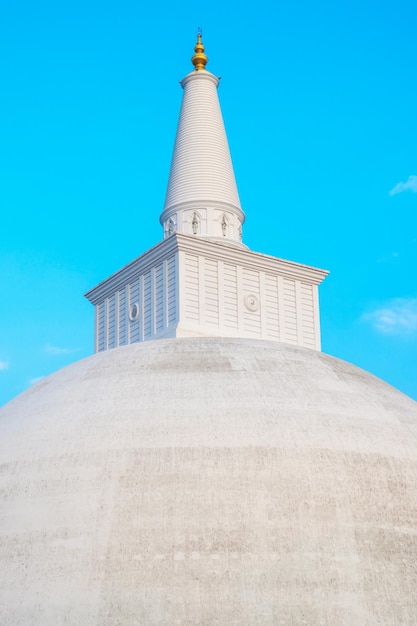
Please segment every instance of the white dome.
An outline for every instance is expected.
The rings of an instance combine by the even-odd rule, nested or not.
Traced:
[[[417,605],[417,404],[384,382],[351,365],[321,353],[272,342],[237,339],[192,338],[134,344],[92,356],[47,377],[0,410],[0,448],[2,505],[0,528],[0,624],[5,625],[117,625],[232,624],[251,625],[299,624],[318,625],[415,624]]]

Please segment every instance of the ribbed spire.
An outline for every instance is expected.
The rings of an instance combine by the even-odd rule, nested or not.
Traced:
[[[217,93],[219,79],[205,69],[208,58],[204,51],[201,36],[199,32],[192,62],[195,69],[180,82],[184,92],[164,208],[160,218],[165,237],[178,232],[240,243],[242,227],[245,217],[241,208],[226,134]]]

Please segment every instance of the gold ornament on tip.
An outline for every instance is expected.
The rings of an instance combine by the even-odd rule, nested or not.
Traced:
[[[202,43],[202,39],[201,32],[198,32],[197,38],[197,42],[194,48],[195,53],[191,60],[194,66],[196,71],[201,70],[205,70],[205,66],[208,62],[208,58],[206,54],[204,54],[204,46]]]

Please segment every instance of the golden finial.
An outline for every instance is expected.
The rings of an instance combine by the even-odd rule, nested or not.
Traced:
[[[196,70],[204,70],[206,65],[208,61],[208,58],[206,54],[204,54],[204,46],[202,43],[202,39],[201,30],[199,29],[197,37],[197,42],[194,48],[195,53],[191,60]]]

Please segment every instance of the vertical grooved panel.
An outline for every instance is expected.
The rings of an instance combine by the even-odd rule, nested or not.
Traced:
[[[186,319],[199,321],[199,283],[198,279],[199,275],[199,260],[197,256],[189,254],[185,254],[185,313]]]
[[[228,264],[224,263],[223,269],[224,291],[224,325],[229,328],[238,329],[238,312],[237,289],[237,269],[235,265]]]
[[[270,275],[265,275],[265,309],[266,323],[267,337],[273,339],[279,339],[280,335],[279,302],[278,304],[278,281],[276,276]]]
[[[205,315],[206,323],[216,326],[219,326],[219,296],[218,273],[218,262],[214,260],[205,259],[205,283],[204,287],[205,307]]]
[[[143,320],[144,338],[150,338],[153,333],[152,323],[153,319],[152,305],[151,282],[151,271],[149,271],[144,275],[143,286]]]
[[[119,328],[119,332],[118,345],[126,345],[128,341],[127,336],[127,301],[126,292],[127,288],[125,287],[119,291],[119,312],[118,316],[119,320],[118,326]]]
[[[282,290],[283,308],[284,316],[283,341],[289,343],[298,344],[297,331],[297,316],[295,292],[295,281],[283,277],[282,284]]]
[[[106,302],[104,301],[97,305],[97,351],[102,351],[107,348],[106,343]]]
[[[155,269],[155,330],[157,333],[163,330],[165,321],[164,316],[164,273],[163,275],[164,266],[161,262]]]
[[[112,348],[116,347],[116,294],[113,294],[108,300],[108,312],[109,310],[108,317],[108,348]]]
[[[176,286],[176,257],[172,255],[167,261],[167,316],[168,326],[175,323],[177,319],[177,308],[176,303],[177,299]]]
[[[312,285],[304,283],[300,283],[300,300],[301,298],[300,306],[302,313],[302,333],[303,345],[311,348],[315,348],[316,342],[316,335],[314,311],[313,289]]]

